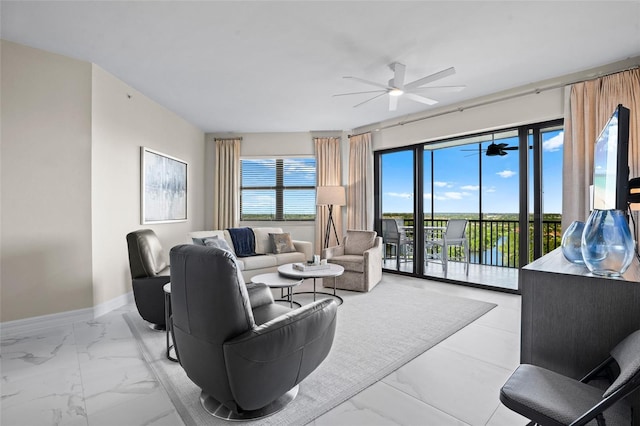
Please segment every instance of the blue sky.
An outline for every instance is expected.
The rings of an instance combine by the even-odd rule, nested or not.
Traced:
[[[434,201],[434,212],[439,213],[477,213],[480,199],[479,155],[473,151],[479,149],[476,144],[434,150],[434,191],[431,195],[430,154],[425,155],[425,211],[430,212],[431,196]],[[482,201],[484,213],[518,213],[518,188],[519,172],[517,151],[507,151],[508,155],[487,157],[482,153]],[[384,154],[382,162],[383,178],[382,189],[383,195],[382,199],[383,213],[410,213],[413,209],[413,188],[412,151],[407,151]],[[562,151],[563,131],[543,133],[543,159],[544,213],[561,213]],[[517,145],[517,138],[509,138],[495,141],[507,143],[511,146]],[[485,142],[481,147],[486,148],[490,142]]]

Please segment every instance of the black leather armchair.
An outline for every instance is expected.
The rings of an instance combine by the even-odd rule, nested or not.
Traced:
[[[193,245],[179,245],[170,250],[171,272],[172,329],[178,358],[188,377],[202,389],[200,399],[205,409],[216,417],[241,420],[263,417],[280,410],[297,395],[297,385],[317,367],[329,353],[335,333],[337,306],[333,300],[321,300],[294,310],[275,303],[270,289],[262,284],[246,286],[232,253],[218,248]]]
[[[164,293],[162,287],[170,281],[170,269],[161,244],[156,234],[149,228],[128,233],[126,237],[129,255],[129,262],[132,279],[132,286],[137,309],[143,319],[153,324],[154,329],[165,330]]]

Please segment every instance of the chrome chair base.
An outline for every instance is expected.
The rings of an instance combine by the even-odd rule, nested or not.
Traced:
[[[280,411],[287,405],[294,400],[298,393],[299,387],[297,384],[296,386],[274,401],[266,406],[259,409],[237,413],[231,410],[204,392],[201,392],[200,399],[201,404],[208,413],[213,416],[224,420],[239,421],[245,421],[263,418],[274,414]]]

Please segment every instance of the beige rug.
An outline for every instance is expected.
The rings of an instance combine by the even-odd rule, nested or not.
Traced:
[[[393,276],[385,276],[382,282],[369,293],[339,292],[344,298],[344,304],[339,307],[336,335],[330,354],[320,366],[300,384],[298,397],[279,413],[256,422],[249,422],[244,424],[277,425],[304,425],[350,398],[470,323],[496,306],[489,303],[439,294],[394,282]],[[140,345],[143,355],[165,388],[186,425],[212,425],[229,423],[210,417],[199,404],[200,389],[190,381],[178,363],[171,362],[165,358],[165,334],[152,331],[137,313],[126,313],[125,318]],[[304,302],[302,295],[295,299]]]

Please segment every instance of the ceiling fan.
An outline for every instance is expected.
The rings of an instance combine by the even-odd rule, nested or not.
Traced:
[[[332,96],[343,96],[360,94],[377,93],[376,95],[353,106],[355,108],[387,94],[389,95],[389,111],[396,111],[399,97],[404,97],[428,105],[435,105],[438,101],[418,94],[421,92],[435,89],[450,92],[457,92],[462,90],[467,86],[440,86],[422,87],[427,84],[455,74],[455,68],[451,67],[446,69],[424,77],[409,83],[405,84],[405,76],[406,66],[398,62],[393,62],[389,66],[394,73],[393,78],[389,80],[388,84],[383,84],[352,76],[345,76],[344,79],[352,79],[379,88],[378,90],[355,92],[337,94]]]
[[[506,143],[497,143],[493,142],[486,147],[480,150],[484,151],[486,156],[503,156],[507,155],[507,151],[517,150],[520,148],[517,146],[510,146]],[[474,149],[463,149],[463,151],[476,151],[477,154],[478,150]]]

